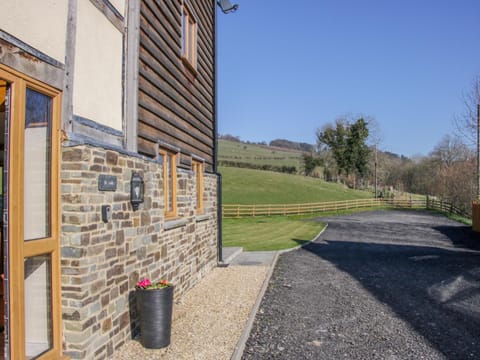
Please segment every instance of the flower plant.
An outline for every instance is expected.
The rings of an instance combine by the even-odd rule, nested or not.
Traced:
[[[138,281],[136,285],[136,289],[153,290],[160,289],[173,286],[173,284],[163,279],[157,282],[151,282],[148,278],[144,278],[143,280]]]

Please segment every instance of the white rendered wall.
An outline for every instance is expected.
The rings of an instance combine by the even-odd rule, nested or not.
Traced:
[[[122,68],[123,46],[123,36],[97,8],[88,0],[79,0],[78,7],[77,27],[75,57],[75,67],[73,83],[73,113],[101,124],[122,131]]]
[[[14,36],[37,50],[42,52],[60,62],[65,64],[66,33],[68,6],[68,0],[0,0],[0,28],[4,31]]]

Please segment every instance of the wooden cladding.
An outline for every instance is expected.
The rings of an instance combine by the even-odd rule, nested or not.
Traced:
[[[214,11],[214,2],[209,0],[184,1],[174,0],[157,1],[146,0],[141,2],[140,32],[139,75],[138,148],[141,153],[154,157],[158,155],[156,144],[160,141],[178,147],[182,154],[192,155],[205,159],[206,171],[213,171],[215,132],[214,128]],[[190,28],[190,35],[196,35],[185,40],[182,24],[186,21],[195,28]],[[192,52],[185,53],[186,43]]]

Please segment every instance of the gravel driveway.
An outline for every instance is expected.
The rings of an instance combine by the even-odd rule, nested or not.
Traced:
[[[329,224],[328,228],[315,242],[300,250],[284,254],[280,257],[246,345],[242,359],[462,359],[480,359],[480,245],[480,240],[466,227],[445,217],[424,212],[408,211],[376,211],[325,219]]]

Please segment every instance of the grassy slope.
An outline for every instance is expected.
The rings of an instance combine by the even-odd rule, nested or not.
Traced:
[[[223,174],[223,204],[272,204],[303,203],[341,200],[372,197],[370,193],[354,191],[337,184],[327,183],[321,180],[308,177],[256,170],[228,167],[220,167],[219,171]],[[242,246],[246,251],[275,250],[291,248],[314,239],[325,225],[318,222],[305,221],[300,218],[279,216],[281,217],[261,217],[238,219],[223,219],[223,232],[224,246]],[[248,145],[227,141],[220,141],[219,148],[219,159],[224,160],[281,166],[294,166],[301,169],[301,153],[266,149],[258,146]]]
[[[223,200],[224,204],[282,204],[307,203],[364,198],[372,197],[372,193],[351,190],[341,185],[329,183],[315,178],[264,171],[229,167],[220,167],[219,170],[223,177]]]
[[[302,153],[293,151],[282,150],[271,148],[265,148],[260,146],[241,143],[225,140],[219,140],[219,160],[223,160],[261,165],[286,166],[295,166],[299,172],[302,166]]]

